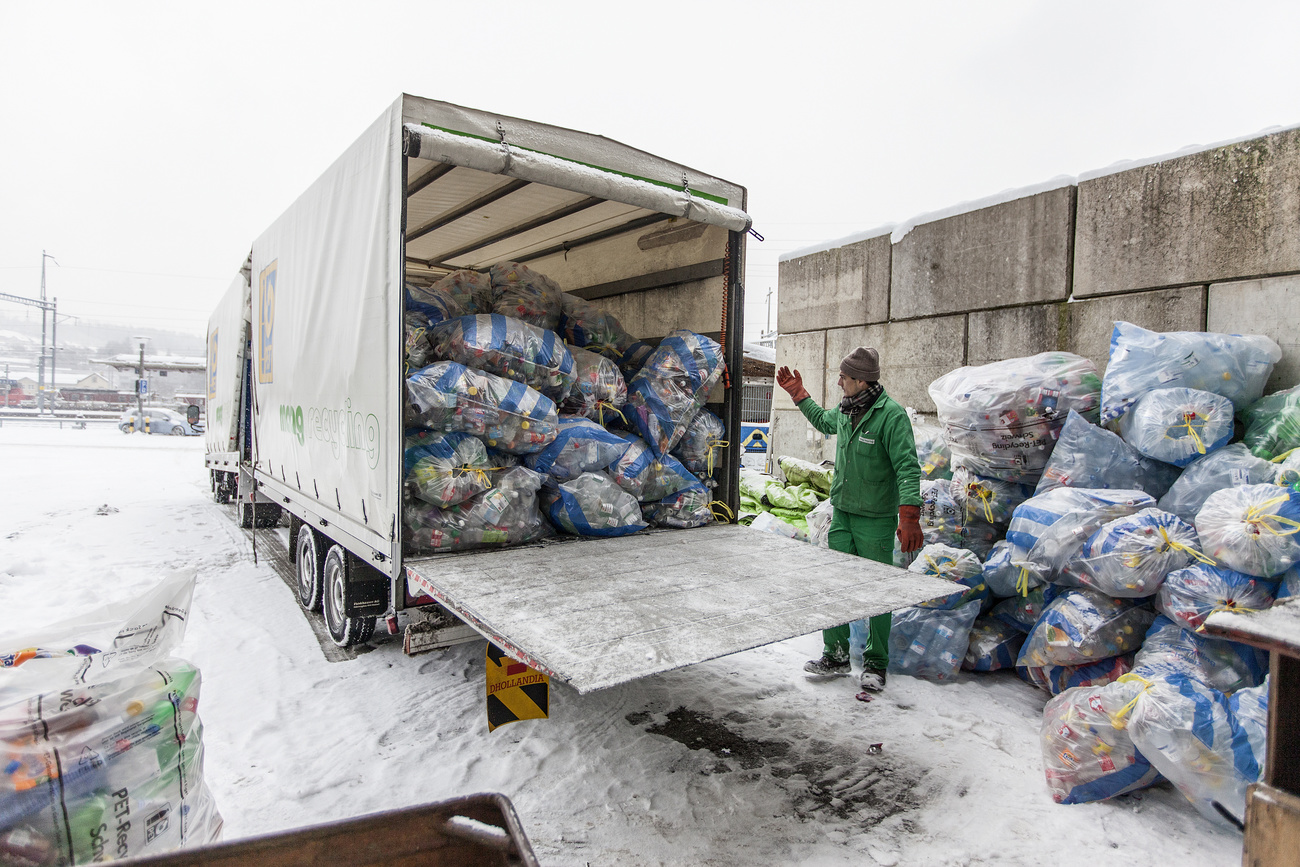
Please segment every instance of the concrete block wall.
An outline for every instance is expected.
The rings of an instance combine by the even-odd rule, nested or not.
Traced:
[[[883,384],[895,399],[924,413],[934,413],[928,383],[954,368],[1056,350],[1075,352],[1105,370],[1113,322],[1123,320],[1151,329],[1266,334],[1281,345],[1284,355],[1267,387],[1272,392],[1300,383],[1300,130],[1289,130],[1094,178],[916,226],[894,244],[885,234],[783,261],[779,268],[777,364],[799,369],[810,394],[824,406],[839,402],[838,363],[856,345],[874,346],[880,352]],[[773,406],[773,453],[818,461],[834,458],[834,442],[813,431],[779,388]]]

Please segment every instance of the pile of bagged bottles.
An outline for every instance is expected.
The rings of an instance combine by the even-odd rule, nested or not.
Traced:
[[[1188,332],[1159,333],[1116,322],[1104,378],[1086,358],[1058,352],[962,368],[931,383],[939,424],[913,420],[922,469],[922,522],[926,545],[914,559],[896,551],[896,565],[955,582],[951,596],[893,614],[889,670],[935,680],[951,679],[960,671],[1014,669],[1025,681],[1051,694],[1040,729],[1047,785],[1058,803],[1093,802],[1168,780],[1211,822],[1244,818],[1245,791],[1263,765],[1267,718],[1266,655],[1250,647],[1197,633],[1213,611],[1267,608],[1300,589],[1300,386],[1264,397],[1263,393],[1282,351],[1267,337]]]
[[[725,371],[720,344],[690,331],[674,331],[654,347],[631,337],[614,316],[563,290],[552,280],[523,264],[504,262],[487,271],[456,271],[431,286],[406,286],[406,425],[404,543],[407,553],[417,554],[526,543],[559,533],[593,536],[625,535],[649,527],[697,528],[714,521],[714,466],[726,442],[724,424],[703,405]]]

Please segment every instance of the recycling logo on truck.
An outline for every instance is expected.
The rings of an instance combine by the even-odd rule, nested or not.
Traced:
[[[259,383],[273,383],[273,337],[274,315],[278,259],[271,262],[259,275],[259,352],[258,379]]]

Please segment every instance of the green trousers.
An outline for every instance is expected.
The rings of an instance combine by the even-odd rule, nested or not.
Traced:
[[[830,549],[859,556],[882,563],[892,563],[895,536],[898,524],[898,516],[872,517],[852,514],[836,509],[827,535]],[[866,668],[886,669],[888,662],[888,641],[892,618],[890,612],[869,618],[868,636],[863,655],[863,663]],[[824,655],[836,660],[849,660],[850,626],[847,624],[823,631]]]

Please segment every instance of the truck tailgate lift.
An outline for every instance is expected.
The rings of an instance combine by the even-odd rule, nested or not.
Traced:
[[[954,592],[953,583],[737,525],[717,525],[686,531],[659,531],[597,541],[559,539],[522,547],[405,560],[409,591],[431,596],[511,656],[585,693],[927,601]]]

